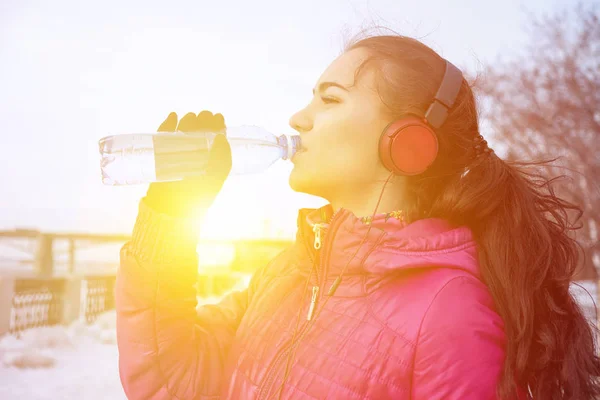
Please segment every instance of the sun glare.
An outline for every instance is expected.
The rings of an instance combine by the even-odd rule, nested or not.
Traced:
[[[214,267],[229,266],[233,261],[236,254],[234,243],[222,242],[224,243],[200,243],[197,247],[199,269],[206,269]]]
[[[248,206],[240,205],[239,202],[228,201],[225,199],[219,199],[223,201],[216,202],[211,208],[203,219],[198,221],[200,225],[200,239],[220,240],[259,239],[264,237],[264,225],[257,216],[252,214],[252,209]]]

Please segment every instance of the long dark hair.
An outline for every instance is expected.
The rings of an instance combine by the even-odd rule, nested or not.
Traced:
[[[555,179],[546,179],[540,169],[546,162],[508,163],[494,154],[473,161],[473,139],[480,134],[476,102],[471,85],[464,80],[454,107],[442,128],[438,130],[439,154],[431,168],[421,175],[406,178],[410,211],[417,215],[442,218],[471,227],[478,244],[482,276],[494,299],[497,310],[504,321],[507,340],[506,355],[502,378],[498,386],[498,397],[503,398],[515,397],[517,386],[532,393],[534,399],[593,399],[600,394],[600,360],[597,356],[595,339],[596,329],[586,319],[569,291],[579,260],[579,246],[570,233],[575,229],[582,213],[581,209],[556,195],[553,188]],[[374,67],[378,94],[392,116],[414,115],[423,116],[441,81],[445,66],[444,60],[433,50],[416,40],[396,34],[368,36],[363,32],[347,44],[345,52],[359,47],[368,50],[369,56],[356,71],[357,80],[365,68]]]

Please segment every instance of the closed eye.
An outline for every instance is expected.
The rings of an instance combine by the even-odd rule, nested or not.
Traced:
[[[322,102],[326,104],[339,103],[339,99],[338,101],[336,98],[324,96],[321,96],[321,98]]]

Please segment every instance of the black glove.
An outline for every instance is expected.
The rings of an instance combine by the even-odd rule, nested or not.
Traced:
[[[200,177],[171,182],[156,182],[150,184],[145,200],[146,204],[156,211],[176,217],[192,217],[210,206],[221,189],[223,184],[230,172],[232,163],[231,156],[231,149],[225,135],[216,135],[211,149],[207,166],[206,174]],[[222,114],[213,114],[208,111],[202,111],[197,115],[193,113],[188,113],[178,122],[177,114],[172,112],[160,126],[158,132],[225,132],[226,126]]]

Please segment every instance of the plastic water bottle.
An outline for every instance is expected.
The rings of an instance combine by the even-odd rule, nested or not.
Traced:
[[[195,177],[204,175],[209,157],[209,151],[216,135],[222,133],[201,132],[195,133],[169,132],[155,133],[127,134],[104,137],[98,142],[101,158],[102,182],[107,185],[129,185],[165,181],[175,181],[190,177]],[[277,136],[259,127],[251,126],[227,127],[227,138],[232,150],[232,167],[231,174],[236,175],[262,172],[278,160],[290,160],[301,147],[299,135],[287,135]]]

